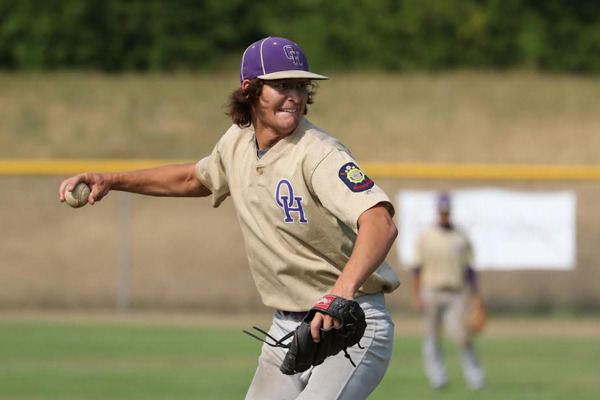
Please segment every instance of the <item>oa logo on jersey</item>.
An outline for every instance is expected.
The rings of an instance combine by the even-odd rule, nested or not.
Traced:
[[[305,216],[302,204],[302,196],[295,196],[291,183],[285,179],[281,179],[278,183],[276,189],[275,196],[278,206],[284,210],[284,222],[289,223],[296,222],[291,213],[296,214],[299,222],[304,224],[308,222]]]

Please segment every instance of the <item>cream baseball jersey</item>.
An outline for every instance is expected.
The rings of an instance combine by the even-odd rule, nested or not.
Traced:
[[[421,267],[421,277],[423,286],[429,288],[450,288],[459,289],[463,287],[465,282],[465,269],[472,264],[473,258],[473,254],[472,247],[466,235],[459,230],[455,229],[448,230],[436,225],[426,229],[421,235],[417,243],[415,265]]]
[[[210,156],[199,161],[196,166],[197,177],[212,193],[213,206],[217,207],[229,195],[233,200],[244,238],[250,269],[263,303],[267,306],[286,311],[307,311],[318,298],[329,292],[350,257],[357,234],[357,222],[361,213],[381,202],[391,203],[387,195],[369,178],[360,169],[346,148],[338,141],[319,129],[303,118],[295,131],[275,144],[264,156],[258,158],[253,128],[243,128],[233,125],[218,142]],[[383,262],[360,289],[358,294],[389,292],[399,286],[399,280],[391,266]]]

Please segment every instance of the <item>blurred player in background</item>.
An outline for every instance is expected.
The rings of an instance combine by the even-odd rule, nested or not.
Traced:
[[[388,197],[359,167],[346,147],[306,119],[307,104],[312,104],[314,93],[313,81],[327,78],[309,71],[308,61],[299,45],[285,38],[269,37],[251,44],[242,55],[239,87],[230,95],[228,112],[234,123],[217,143],[212,153],[198,162],[130,172],[109,174],[85,173],[63,181],[59,189],[59,199],[64,202],[66,191],[71,191],[78,182],[85,182],[91,187],[90,204],[100,201],[111,189],[158,196],[212,196],[212,205],[217,208],[228,196],[232,198],[242,230],[250,268],[263,303],[275,310],[270,335],[280,338],[297,327],[308,310],[324,295],[331,294],[358,302],[366,314],[367,329],[359,345],[348,349],[356,368],[351,365],[342,353],[328,358],[322,364],[296,375],[284,375],[278,370],[287,351],[264,345],[246,399],[365,399],[376,387],[385,373],[391,356],[393,340],[393,325],[382,294],[394,290],[399,284],[396,274],[384,260],[397,234],[393,219],[394,209]],[[320,341],[320,331],[338,328],[341,322],[318,312],[311,323],[311,334],[315,342]]]
[[[437,223],[425,230],[418,239],[415,252],[416,260],[413,272],[412,298],[415,310],[422,313],[424,324],[423,353],[425,369],[433,389],[441,389],[447,385],[448,379],[441,349],[441,334],[443,325],[459,347],[461,352],[465,380],[471,389],[480,389],[484,387],[484,374],[476,356],[472,335],[466,323],[468,307],[471,301],[482,307],[481,298],[478,291],[476,271],[472,268],[473,256],[472,246],[466,234],[455,227],[451,219],[451,206],[450,197],[443,192],[437,198]]]

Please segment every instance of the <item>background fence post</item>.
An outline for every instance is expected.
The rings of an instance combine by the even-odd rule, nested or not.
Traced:
[[[117,263],[117,280],[116,303],[118,311],[128,311],[130,304],[131,249],[131,194],[119,191],[119,230],[117,248],[118,246]]]

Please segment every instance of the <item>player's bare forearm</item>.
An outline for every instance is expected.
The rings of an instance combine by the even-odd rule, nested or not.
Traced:
[[[351,299],[368,278],[381,264],[385,259],[398,233],[397,229],[387,208],[383,204],[379,204],[362,213],[358,221],[358,234],[351,257],[344,268],[333,289],[332,294]]]
[[[157,196],[188,197],[200,197],[207,196],[211,193],[197,178],[195,174],[195,163],[170,165],[149,169],[116,173],[85,173],[64,180],[59,187],[59,200],[64,201],[65,191],[71,191],[78,182],[85,182],[90,186],[91,192],[89,198],[90,205],[101,200],[111,190],[125,191],[134,193]]]
[[[200,197],[209,195],[210,191],[202,185],[195,175],[195,164],[190,163],[188,164],[182,164],[168,165],[150,169],[111,174],[109,174],[108,178],[111,190],[116,190],[156,196],[191,197]]]
[[[398,233],[397,229],[392,219],[390,212],[387,207],[381,203],[362,213],[358,220],[358,233],[352,254],[332,289],[331,294],[348,299],[353,299],[356,292],[376,269],[381,265],[388,253]],[[340,327],[342,322],[317,312],[311,323],[311,335],[316,343],[320,341],[320,329],[326,330]]]

